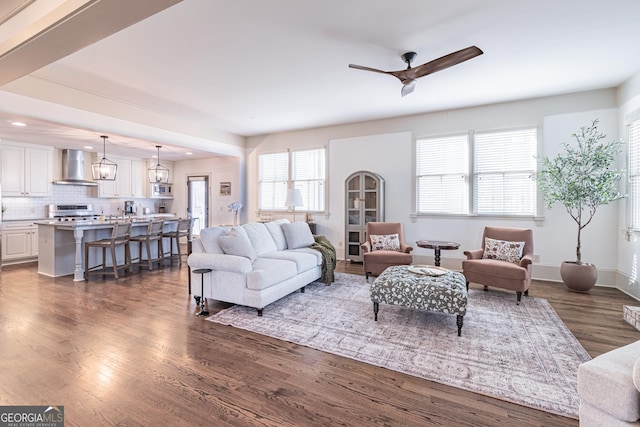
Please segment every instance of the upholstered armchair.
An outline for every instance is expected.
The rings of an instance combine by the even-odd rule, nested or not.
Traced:
[[[361,246],[363,253],[363,265],[367,281],[370,274],[377,276],[390,266],[411,264],[412,260],[411,252],[413,247],[406,245],[403,240],[403,228],[401,223],[397,222],[368,222],[366,232],[366,240]]]
[[[485,292],[490,286],[515,291],[518,305],[521,301],[522,294],[528,295],[528,291],[531,281],[531,277],[533,257],[533,231],[529,229],[506,227],[485,227],[482,239],[482,249],[463,251],[467,258],[462,264],[463,272],[468,286],[470,282],[484,285]]]

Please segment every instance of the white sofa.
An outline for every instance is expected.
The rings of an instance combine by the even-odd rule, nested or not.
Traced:
[[[322,274],[322,256],[320,252],[309,247],[315,242],[307,223],[300,222],[291,223],[287,220],[278,220],[267,223],[250,223],[236,227],[215,227],[201,230],[199,237],[193,240],[192,252],[188,258],[188,263],[191,268],[192,293],[196,298],[203,295],[207,298],[256,308],[260,316],[265,306],[301,288],[304,293],[304,286],[320,278]],[[204,275],[204,289],[201,293],[201,276],[192,271],[202,268],[211,268],[212,272]]]
[[[619,426],[640,426],[640,340],[631,344],[610,351],[580,365],[578,369],[577,382],[577,387],[580,400],[579,419],[581,427],[600,426],[614,427]]]

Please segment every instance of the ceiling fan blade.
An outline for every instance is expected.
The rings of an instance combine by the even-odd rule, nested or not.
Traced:
[[[402,74],[403,77],[408,78],[417,78],[440,71],[468,60],[480,55],[484,53],[482,50],[475,46],[473,46],[454,52],[414,68],[392,73],[397,76],[395,77],[402,78],[394,73]]]
[[[404,80],[406,81],[404,82],[401,90],[401,96],[403,97],[413,92],[415,88],[416,82],[416,80],[412,79],[408,80]]]
[[[386,74],[392,74],[389,72],[377,69],[364,66],[357,65],[353,64],[349,64],[349,67],[352,68],[361,70],[374,72]]]

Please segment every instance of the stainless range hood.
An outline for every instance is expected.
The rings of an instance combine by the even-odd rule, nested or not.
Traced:
[[[62,180],[53,182],[54,184],[67,185],[90,186],[97,186],[98,182],[85,179],[84,174],[85,169],[84,166],[85,153],[81,150],[65,149],[62,152]]]

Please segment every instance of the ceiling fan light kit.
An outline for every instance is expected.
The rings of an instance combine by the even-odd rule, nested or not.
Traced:
[[[415,88],[416,79],[442,70],[466,61],[482,54],[482,50],[475,46],[470,46],[413,68],[410,65],[417,55],[415,52],[407,52],[401,55],[401,59],[407,64],[407,68],[403,70],[393,71],[385,71],[373,68],[353,64],[349,64],[350,68],[357,69],[391,75],[399,79],[403,86],[400,93],[403,97],[413,92]]]

